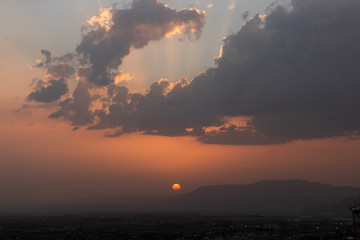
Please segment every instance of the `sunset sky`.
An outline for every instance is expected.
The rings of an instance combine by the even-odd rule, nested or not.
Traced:
[[[171,194],[171,186],[175,183],[181,184],[181,192],[189,192],[203,185],[226,184],[245,184],[265,179],[300,179],[337,185],[360,186],[360,107],[360,74],[359,70],[360,48],[360,2],[356,0],[305,0],[279,1],[275,4],[270,0],[62,0],[1,0],[0,8],[0,203],[5,206],[58,203],[67,199],[102,196]]]

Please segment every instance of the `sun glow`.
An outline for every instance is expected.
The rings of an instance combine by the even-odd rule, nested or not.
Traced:
[[[109,30],[113,24],[112,19],[112,9],[111,7],[109,8],[100,8],[99,13],[97,16],[94,16],[89,20],[87,22],[90,26],[95,27],[100,27],[105,28],[108,32]]]
[[[122,73],[118,74],[116,77],[115,75],[114,82],[115,84],[119,84],[123,82],[127,82],[132,80],[133,78],[134,80],[134,76],[129,73]]]
[[[165,37],[169,38],[175,35],[178,35],[182,33],[184,28],[184,25],[179,25],[177,26],[171,31],[166,34]]]
[[[266,14],[262,15],[260,14],[258,15],[259,19],[261,19],[262,22],[264,22],[267,16]]]
[[[223,131],[222,128],[228,128],[232,126],[235,126],[240,129],[248,127],[249,124],[252,119],[252,117],[245,116],[241,116],[235,117],[226,116],[222,119],[224,122],[224,124],[219,126],[211,126],[207,127],[204,129],[206,133],[216,132],[220,132]]]

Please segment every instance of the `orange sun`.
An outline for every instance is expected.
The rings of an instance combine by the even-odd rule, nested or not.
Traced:
[[[177,184],[173,184],[172,186],[172,190],[174,191],[178,191],[182,188],[181,187],[180,185],[176,183]]]

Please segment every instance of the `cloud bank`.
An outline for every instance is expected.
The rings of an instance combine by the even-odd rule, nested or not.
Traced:
[[[153,83],[146,94],[131,93],[127,87],[116,85],[113,80],[124,57],[130,53],[132,48],[142,48],[151,41],[155,41],[179,31],[196,38],[200,36],[205,14],[195,9],[184,10],[177,12],[154,0],[138,0],[133,2],[131,9],[109,11],[105,17],[100,15],[94,19],[93,28],[85,34],[77,49],[81,65],[76,72],[80,81],[71,98],[60,99],[64,91],[54,91],[56,81],[30,94],[28,100],[47,102],[58,101],[59,109],[49,117],[54,118],[62,118],[72,122],[73,127],[85,126],[89,129],[113,129],[107,136],[115,136],[132,132],[170,136],[192,136],[205,143],[214,144],[278,144],[299,140],[345,136],[359,134],[360,126],[359,104],[360,74],[358,68],[360,33],[360,2],[356,0],[293,0],[291,9],[281,6],[273,6],[267,17],[259,15],[249,19],[239,32],[225,38],[220,56],[216,58],[217,65],[189,81],[182,77],[176,84],[163,80]],[[73,74],[69,67],[57,66],[47,71],[52,77],[67,78]],[[40,64],[48,66],[51,62],[51,55],[44,52],[46,59]],[[38,95],[46,96],[41,99]]]

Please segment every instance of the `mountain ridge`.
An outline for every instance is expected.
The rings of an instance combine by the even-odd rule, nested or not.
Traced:
[[[79,199],[67,202],[67,204],[44,208],[43,211],[78,212],[188,212],[203,212],[220,213],[243,214],[270,215],[292,215],[307,214],[311,213],[311,209],[316,209],[317,214],[323,211],[329,211],[329,207],[323,206],[337,206],[336,204],[342,201],[356,196],[360,194],[360,187],[342,186],[334,186],[329,184],[315,183],[299,179],[292,179],[290,180],[265,180],[249,184],[237,185],[239,184],[216,185],[202,186],[188,193],[176,193],[166,196],[123,196],[103,197]]]
[[[290,179],[288,180],[264,180],[260,181],[250,184],[236,184],[214,185],[202,186],[187,194],[195,196],[204,195],[217,195],[217,197],[219,193],[225,194],[225,196],[236,196],[241,191],[249,196],[249,194],[254,197],[257,195],[258,198],[260,196],[265,197],[270,194],[266,193],[263,195],[260,194],[265,191],[274,193],[273,197],[298,196],[308,196],[319,195],[323,196],[336,195],[349,195],[347,194],[359,190],[360,192],[360,187],[342,186],[335,186],[328,184],[313,182],[308,181],[299,179]],[[217,191],[217,193],[213,192]]]

